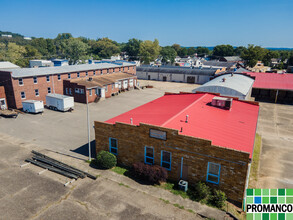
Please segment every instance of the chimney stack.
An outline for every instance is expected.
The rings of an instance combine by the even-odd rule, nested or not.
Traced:
[[[188,123],[188,117],[190,116],[186,115],[186,121],[184,122]]]

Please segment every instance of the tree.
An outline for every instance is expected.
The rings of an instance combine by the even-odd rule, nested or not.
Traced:
[[[183,57],[187,56],[188,52],[187,48],[183,47],[181,47],[178,52],[177,51],[178,56]]]
[[[196,52],[198,55],[199,56],[209,55],[210,54],[210,50],[208,48],[204,47],[197,47],[196,50]]]
[[[287,62],[288,67],[289,66],[293,66],[293,55],[290,57],[289,58]]]
[[[216,45],[218,46],[214,47],[213,51],[213,55],[216,56],[233,56],[234,54],[234,50],[233,46],[229,45]]]
[[[178,44],[173,44],[172,47],[176,52],[178,55],[178,52],[181,48],[182,47]]]
[[[110,40],[112,39],[106,38],[101,38],[103,39],[98,39],[98,40],[92,47],[92,49],[93,53],[97,55],[101,58],[109,58],[113,55],[116,55],[120,53],[120,50],[118,45],[117,42]]]
[[[189,47],[187,50],[187,55],[194,55],[196,53],[196,49],[193,47]]]
[[[265,54],[265,50],[259,46],[249,45],[248,44],[248,49],[242,53],[241,57],[245,62],[246,65],[250,67],[254,67],[256,64],[258,60],[263,60],[263,58]]]
[[[24,55],[26,58],[33,59],[40,58],[41,56],[41,55],[36,48],[30,45],[26,45],[25,48],[26,51]]]
[[[163,57],[162,62],[165,63],[172,63],[172,65],[175,61],[175,56],[176,58],[177,54],[174,48],[170,46],[167,46],[162,48],[160,53],[162,56]]]
[[[77,63],[77,61],[82,60],[84,60],[88,58],[87,53],[89,46],[81,40],[78,38],[71,38],[67,40],[68,44],[67,45],[66,52],[67,56],[70,60],[70,63],[73,64]]]
[[[269,66],[271,62],[271,59],[274,58],[279,58],[280,56],[280,55],[277,51],[273,51],[265,49],[264,50],[264,55],[262,60],[265,66]]]
[[[138,57],[140,50],[140,45],[142,42],[143,41],[133,38],[131,39],[126,43],[125,50],[130,57],[135,59],[136,58]]]
[[[37,49],[40,53],[41,54],[45,56],[48,55],[47,43],[46,39],[42,38],[36,38],[31,41],[31,45]]]
[[[241,56],[242,53],[247,50],[247,48],[242,46],[240,46],[234,49],[234,55],[239,56]]]
[[[160,48],[161,49],[159,45],[159,42],[156,38],[153,42],[149,40],[143,41],[140,45],[140,55],[141,59],[145,64],[149,64],[150,62],[155,60],[158,56],[160,52]]]
[[[71,33],[59,33],[57,37],[56,36],[56,40],[67,40],[74,37],[72,35]]]

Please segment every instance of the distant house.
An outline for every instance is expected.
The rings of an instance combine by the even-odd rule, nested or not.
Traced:
[[[20,67],[8,61],[1,61],[0,64],[0,69],[13,69],[20,68]]]
[[[50,67],[54,66],[53,62],[49,60],[31,60],[29,61],[30,67],[30,68],[34,68],[45,67]]]
[[[214,61],[202,61],[202,67],[205,68],[214,68],[218,69],[233,70],[236,68],[236,62],[230,62]]]
[[[270,66],[273,67],[274,67],[279,64],[281,63],[281,59],[276,58],[272,58],[270,62]]]
[[[252,68],[251,67],[250,71],[255,72],[263,72],[270,71],[271,69],[270,67],[266,66],[260,61],[258,61],[256,65]]]
[[[69,65],[68,60],[64,59],[53,59],[52,61],[54,64],[54,66],[64,66]]]
[[[230,62],[234,63],[237,62],[235,63],[242,62],[243,61],[241,57],[239,56],[224,56],[226,57],[222,57],[218,60],[224,62]]]

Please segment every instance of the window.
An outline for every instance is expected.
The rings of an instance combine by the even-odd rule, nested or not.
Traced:
[[[149,147],[145,146],[145,163],[148,164],[153,165],[154,163],[154,149],[151,147]]]
[[[84,89],[80,89],[80,94],[84,94]]]
[[[58,79],[60,82],[61,78],[61,75],[59,73],[58,75]]]
[[[72,90],[73,89],[69,88],[69,94],[72,95]]]
[[[115,72],[115,68],[113,68],[113,72]]]
[[[39,90],[37,89],[35,89],[35,96],[39,96]]]
[[[171,153],[163,150],[161,152],[161,166],[167,169],[167,170],[171,170]]]
[[[109,91],[108,90],[108,85],[106,85],[105,88],[105,92]]]
[[[109,138],[109,149],[110,153],[117,155],[118,153],[118,146],[117,139],[113,138]]]
[[[26,97],[25,92],[21,92],[21,99],[25,99]]]
[[[38,82],[36,75],[35,77],[33,77],[34,84],[37,84]]]
[[[81,77],[80,76],[80,73],[78,71],[77,73],[77,78]]]
[[[103,70],[102,71],[101,69],[100,74],[103,75]]]
[[[89,90],[89,95],[92,96],[92,89]]]
[[[119,72],[121,72],[121,67],[119,67]]]
[[[128,70],[130,70],[130,67],[128,67]]]
[[[68,94],[68,88],[65,88],[65,93]]]
[[[46,90],[48,90],[48,94],[52,93],[51,92],[51,87],[47,87],[49,88]]]
[[[112,91],[114,88],[114,84],[112,84]]]
[[[23,84],[23,80],[24,79],[20,78],[17,80],[19,81],[19,85],[22,86]]]
[[[88,72],[86,70],[86,76],[88,76]]]
[[[109,69],[107,69],[107,73],[109,73]]]
[[[94,69],[93,73],[94,77],[96,75],[96,71]]]
[[[133,69],[134,71],[134,67],[133,65]]]
[[[75,88],[75,93],[80,93],[79,88]]]
[[[123,66],[123,73],[125,69]]]
[[[48,74],[46,77],[46,81],[49,82],[50,82],[50,76]]]
[[[71,75],[72,74],[68,73],[68,79],[71,79]]]
[[[208,165],[207,173],[207,177],[206,181],[212,183],[219,184],[220,172],[220,164],[216,164],[216,163],[209,162]]]

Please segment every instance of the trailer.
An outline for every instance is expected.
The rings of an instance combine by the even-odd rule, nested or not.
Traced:
[[[43,101],[35,100],[27,100],[22,102],[23,107],[23,111],[29,113],[42,113],[44,110],[44,106]]]
[[[72,97],[59,94],[48,94],[46,97],[46,107],[53,110],[58,111],[67,112],[65,111],[70,111],[74,109],[74,98]]]

